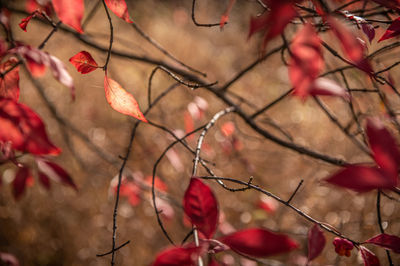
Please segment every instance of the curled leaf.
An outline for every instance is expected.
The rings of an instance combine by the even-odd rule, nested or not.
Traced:
[[[19,168],[19,169],[14,179],[12,184],[13,186],[13,195],[16,200],[20,199],[27,185],[29,179],[33,179],[32,178],[30,171],[28,167],[22,166],[24,167]]]
[[[104,83],[105,93],[107,101],[113,109],[123,114],[129,115],[138,119],[144,122],[148,122],[144,116],[140,110],[137,102],[135,98],[129,93],[121,87],[121,85],[114,80],[109,78],[105,74]]]
[[[69,59],[70,63],[76,68],[79,73],[85,74],[89,73],[97,69],[98,65],[89,52],[85,51],[81,51]]]

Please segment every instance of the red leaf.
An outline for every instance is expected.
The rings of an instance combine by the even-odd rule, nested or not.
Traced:
[[[90,54],[89,52],[85,51],[81,51],[69,59],[71,63],[77,70],[77,71],[83,73],[81,74],[86,74],[91,72],[97,69],[98,68],[98,64],[97,63]]]
[[[250,22],[249,37],[250,37],[256,32],[263,30],[265,31],[264,39],[263,44],[263,49],[265,48],[269,40],[281,34],[285,28],[288,23],[297,15],[297,13],[293,5],[293,0],[283,0],[281,1],[269,1],[270,11],[257,18],[252,17]]]
[[[46,176],[54,181],[64,183],[62,184],[68,185],[70,186],[76,190],[78,190],[77,186],[75,184],[72,179],[66,171],[56,163],[46,160],[43,158],[37,158],[36,160],[38,167],[39,171],[40,171],[46,175]]]
[[[48,190],[50,189],[51,185],[50,181],[47,175],[43,173],[40,171],[38,171],[39,180],[42,185]]]
[[[384,234],[380,234],[364,242],[372,244],[377,245],[386,249],[388,249],[393,251],[396,253],[400,253],[400,238],[396,236],[383,233]]]
[[[108,8],[112,10],[116,15],[124,20],[129,23],[133,23],[133,22],[130,18],[128,11],[127,5],[125,1],[126,0],[105,0],[105,2]]]
[[[373,72],[372,68],[369,62],[365,57],[366,52],[365,51],[365,47],[354,35],[354,34],[338,21],[332,17],[326,17],[328,22],[331,27],[332,32],[333,32],[340,42],[342,50],[350,61],[352,63],[361,70],[369,74]]]
[[[278,206],[276,202],[272,199],[264,195],[262,195],[257,203],[257,207],[262,209],[266,212],[268,213],[272,213],[275,212]]]
[[[0,97],[9,98],[15,100],[13,101],[18,101],[19,99],[20,92],[19,83],[19,66],[16,66],[10,71],[2,78],[0,76]],[[11,58],[5,62],[0,64],[0,72],[3,73],[12,68],[17,62],[16,58]]]
[[[332,80],[326,78],[320,77],[322,78],[317,78],[312,84],[309,93],[313,96],[319,96],[317,95],[324,96],[324,95],[331,96],[338,96],[344,98],[345,100],[349,100],[350,96],[346,89],[341,86]]]
[[[230,0],[228,5],[224,13],[221,17],[220,22],[220,28],[222,29],[226,23],[227,23],[229,19],[229,15],[232,9],[235,2],[235,0]]]
[[[312,84],[324,67],[324,63],[322,55],[321,44],[320,39],[314,30],[311,24],[306,24],[296,35],[291,46],[291,59],[289,65],[289,76],[294,88],[294,94],[304,98],[308,95]]]
[[[129,115],[138,119],[144,122],[148,122],[144,116],[140,110],[137,102],[133,96],[124,89],[117,82],[110,78],[105,75],[104,82],[105,93],[107,101],[113,109],[123,114]]]
[[[0,23],[4,25],[3,26],[7,29],[11,28],[10,27],[10,23],[9,25],[11,14],[11,13],[8,9],[4,8],[0,8]]]
[[[28,24],[32,18],[36,17],[36,16],[41,14],[37,11],[34,11],[32,14],[25,18],[21,20],[21,23],[20,21],[19,26],[23,31],[27,32],[26,27],[27,29]]]
[[[367,125],[366,129],[369,143],[373,152],[374,159],[381,169],[387,173],[387,175],[392,177],[392,181],[395,187],[397,184],[397,171],[400,164],[400,152],[397,146],[396,141],[389,131],[385,128],[382,122],[377,118],[367,119]]]
[[[52,10],[51,0],[27,0],[25,6],[26,10],[28,13],[32,13],[36,11],[37,10],[40,12],[44,11],[47,15],[51,16],[52,12],[53,8]]]
[[[239,231],[224,237],[219,240],[228,246],[234,251],[240,254],[256,257],[263,257],[275,255],[282,253],[288,252],[294,249],[298,248],[298,243],[292,239],[285,235],[281,234],[277,234],[264,229],[256,228],[253,228]]]
[[[371,44],[372,41],[375,37],[375,29],[373,25],[369,23],[362,23],[361,26],[362,29],[365,34],[368,38],[368,39]]]
[[[28,167],[22,166],[24,167],[19,168],[19,169],[13,181],[13,193],[14,197],[16,200],[20,199],[24,191],[27,184],[29,178],[32,178],[30,171]]]
[[[152,266],[195,266],[197,262],[197,258],[198,258],[202,248],[200,247],[173,247],[165,250],[158,254]]]
[[[75,30],[80,33],[84,33],[81,27],[81,21],[83,17],[84,13],[84,1],[82,0],[52,0],[53,6],[55,11],[57,15],[63,23],[75,29]]]
[[[214,234],[217,227],[219,211],[218,210],[218,204],[214,194],[208,186],[203,183],[200,179],[193,177],[192,176],[189,186],[186,191],[184,197],[183,205],[185,214],[189,217],[193,225],[195,225],[201,233],[203,233],[206,238],[211,238]]]
[[[374,189],[387,188],[391,188],[395,185],[391,176],[387,176],[382,170],[375,167],[370,167],[357,165],[353,165],[345,168],[337,172],[324,181],[345,188],[353,190],[359,192],[367,192]]]
[[[37,77],[43,75],[45,71],[46,67],[50,67],[53,77],[61,83],[69,88],[71,92],[72,98],[74,98],[74,92],[75,90],[72,78],[67,71],[64,64],[57,58],[47,53],[35,48],[28,46],[19,46],[11,50],[12,53],[17,53],[24,57],[27,61],[29,69],[33,76]]]
[[[376,255],[366,248],[362,246],[360,246],[360,250],[362,257],[364,261],[364,265],[367,266],[380,266],[380,264],[379,260],[376,256]]]
[[[378,42],[392,38],[397,36],[400,35],[400,17],[398,18],[392,22],[392,23],[388,28],[382,37],[380,38]]]
[[[351,253],[351,251],[354,247],[353,243],[346,239],[341,239],[343,238],[336,237],[333,242],[333,244],[335,247],[335,251],[338,255],[350,257]]]
[[[321,229],[318,224],[314,224],[310,229],[308,233],[308,260],[310,261],[319,256],[324,248],[326,243],[326,240],[322,230]]]
[[[194,131],[195,128],[194,121],[191,114],[187,111],[185,111],[184,116],[184,121],[185,133],[187,134]],[[192,134],[187,137],[187,140],[189,140],[189,141],[194,139],[194,134]]]
[[[9,99],[0,98],[0,129],[0,141],[11,141],[14,149],[38,155],[47,154],[57,155],[62,151],[51,143],[46,133],[44,124],[38,115],[27,106],[23,104],[21,104]]]

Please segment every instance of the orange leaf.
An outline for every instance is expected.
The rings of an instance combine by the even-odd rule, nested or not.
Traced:
[[[20,90],[19,85],[19,68],[18,66],[6,74],[2,79],[0,76],[0,95],[1,97],[13,99],[14,101],[18,101],[19,99]],[[8,70],[12,67],[18,62],[15,58],[12,58],[1,64],[0,65],[0,71],[4,73],[4,72]]]
[[[144,116],[140,110],[137,102],[133,96],[120,86],[121,85],[114,80],[109,78],[105,74],[104,85],[107,102],[111,105],[111,107],[115,110],[123,114],[129,115],[138,119],[142,121],[147,122],[146,118]]]

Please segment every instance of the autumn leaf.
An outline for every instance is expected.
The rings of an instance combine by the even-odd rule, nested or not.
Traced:
[[[85,74],[89,73],[97,69],[98,65],[89,52],[85,51],[81,51],[69,59],[70,63],[76,68],[79,73]]]
[[[400,35],[400,17],[398,18],[392,22],[392,23],[388,28],[384,34],[379,40],[378,42],[380,42],[397,36]]]
[[[183,266],[181,265],[190,266],[195,266],[197,262],[197,259],[201,253],[202,247],[173,247],[165,250],[158,254],[155,260],[151,266]]]
[[[269,5],[270,11],[265,13],[259,17],[255,18],[252,17],[250,22],[249,35],[248,33],[249,38],[255,33],[259,31],[264,31],[264,38],[262,48],[264,50],[268,42],[275,37],[281,34],[284,30],[286,26],[297,14],[297,13],[293,5],[295,1],[291,0],[273,1],[269,0]]]
[[[310,228],[310,229],[308,233],[308,261],[310,261],[314,259],[320,255],[324,248],[326,243],[326,240],[322,230],[321,229],[319,225],[315,224]]]
[[[294,88],[294,94],[304,99],[310,93],[311,87],[315,79],[318,77],[324,66],[324,61],[322,56],[321,41],[311,24],[306,24],[296,35],[291,46],[291,58],[289,64],[289,76]]]
[[[345,54],[349,61],[361,70],[369,74],[373,73],[372,68],[368,60],[365,56],[366,52],[365,47],[361,42],[349,29],[337,20],[332,17],[327,16],[326,19],[330,26],[332,31],[339,41],[341,45],[342,50]]]
[[[25,190],[26,186],[27,186],[30,179],[33,181],[33,177],[31,175],[29,168],[25,166],[24,166],[20,168],[19,168],[17,173],[12,183],[13,187],[13,195],[16,200],[20,199]]]
[[[310,95],[315,96],[336,96],[341,97],[346,100],[350,100],[350,96],[347,90],[332,80],[322,77],[315,79],[314,81],[311,85],[309,92]]]
[[[217,226],[219,213],[217,200],[211,189],[198,178],[192,177],[189,186],[186,191],[184,197],[183,201],[184,211],[191,221],[206,238],[211,238],[214,234],[216,230]]]
[[[76,190],[78,190],[77,186],[75,184],[70,176],[62,167],[55,163],[50,161],[43,158],[37,157],[36,160],[38,166],[38,170],[41,174],[54,181],[70,186]]]
[[[133,22],[130,18],[128,11],[127,5],[125,1],[126,0],[105,0],[105,2],[108,8],[116,15],[124,20],[129,23],[133,23]]]
[[[25,18],[23,18],[19,24],[19,26],[23,31],[27,32],[27,29],[26,29],[31,19],[39,15],[41,15],[38,11],[34,11],[32,14]]]
[[[382,5],[391,9],[398,10],[400,10],[400,0],[371,0],[377,3]]]
[[[54,78],[64,85],[70,89],[72,99],[76,98],[75,97],[75,89],[72,77],[70,75],[66,69],[65,65],[57,58],[51,55],[36,48],[26,45],[21,45],[10,50],[10,53],[16,53],[24,57],[27,62],[28,69],[34,77],[39,77],[45,74],[46,67],[49,67]]]
[[[9,98],[15,100],[13,101],[18,101],[19,99],[20,92],[19,83],[19,66],[15,66],[18,62],[16,58],[11,58],[5,62],[0,64],[0,71],[1,73],[5,73],[6,71],[10,70],[5,76],[1,77],[0,78],[0,97]],[[9,69],[14,68],[11,70]]]
[[[365,241],[365,243],[369,243],[372,244],[391,250],[396,253],[400,253],[400,238],[394,235],[390,235],[388,234],[382,233]]]
[[[360,251],[362,258],[364,262],[364,266],[380,266],[380,264],[379,260],[376,255],[366,248],[362,246],[360,246]]]
[[[81,27],[81,21],[83,17],[84,13],[84,1],[82,0],[52,0],[53,6],[55,11],[57,15],[63,23],[75,29],[78,33],[82,34],[83,32],[82,28]]]
[[[38,155],[50,154],[55,155],[59,154],[61,150],[52,144],[48,138],[43,122],[37,114],[27,106],[23,104],[15,102],[14,100],[4,98],[0,98],[0,128],[3,128],[0,132],[0,141],[11,141],[14,149]]]
[[[137,102],[135,98],[129,93],[121,87],[121,85],[114,80],[109,78],[105,74],[104,83],[105,93],[107,101],[113,109],[123,114],[129,115],[142,121],[147,123],[146,119],[140,110]]]
[[[285,235],[272,232],[265,229],[257,228],[251,228],[240,231],[235,232],[231,234],[220,239],[220,241],[230,247],[235,252],[249,256],[256,257],[264,257],[276,255],[282,253],[288,252],[294,249],[297,249],[299,245],[297,242]]]
[[[325,180],[326,182],[345,188],[353,190],[357,192],[366,192],[370,191],[374,189],[388,189],[393,188],[395,184],[392,177],[387,175],[383,170],[375,167],[371,167],[358,165],[353,165],[345,168],[337,172]]]

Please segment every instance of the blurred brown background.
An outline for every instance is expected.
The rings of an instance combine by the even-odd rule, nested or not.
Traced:
[[[21,101],[32,107],[45,121],[51,140],[63,149],[63,153],[54,160],[68,171],[80,189],[78,193],[67,187],[53,182],[50,191],[46,191],[35,179],[35,185],[29,187],[20,201],[14,201],[10,184],[16,169],[12,164],[0,166],[3,182],[0,195],[0,251],[14,254],[23,265],[109,265],[110,257],[95,258],[97,254],[111,250],[113,198],[110,182],[117,173],[121,161],[117,155],[124,155],[135,120],[114,111],[106,102],[103,85],[104,72],[100,70],[82,76],[67,60],[81,50],[89,51],[100,65],[104,63],[106,55],[76,40],[73,35],[60,30],[50,40],[44,50],[61,59],[74,79],[76,88],[76,101],[72,103],[68,90],[53,79],[49,72],[39,80],[44,86],[46,94],[62,116],[87,136],[90,140],[113,158],[118,164],[110,164],[91,151],[84,142],[67,130],[72,143],[67,146],[61,132],[66,129],[58,125],[25,73],[21,70]],[[338,168],[300,155],[263,139],[244,124],[242,120],[231,114],[221,119],[209,132],[206,139],[207,147],[201,155],[217,164],[213,168],[217,175],[236,178],[246,181],[252,175],[255,183],[284,198],[288,198],[302,178],[304,183],[292,203],[308,214],[331,225],[352,238],[361,241],[378,234],[375,206],[376,192],[357,194],[325,185],[320,181]],[[196,27],[191,20],[191,1],[149,0],[145,1],[127,1],[132,18],[147,34],[159,42],[163,47],[188,65],[207,73],[209,82],[218,81],[221,85],[259,56],[259,36],[247,41],[249,19],[262,11],[256,1],[237,1],[232,11],[230,22],[224,29]],[[304,102],[290,96],[257,120],[264,121],[266,128],[276,134],[283,134],[271,126],[271,121],[279,125],[296,142],[316,150],[354,162],[369,161],[329,120],[310,99]],[[307,232],[311,224],[289,209],[280,206],[270,214],[256,206],[261,196],[253,191],[234,193],[225,191],[213,182],[208,182],[216,194],[227,221],[236,229],[259,226],[286,233],[302,244],[299,250],[266,261],[268,266],[280,261],[285,265],[304,265],[307,252]],[[126,197],[121,199],[118,218],[118,243],[132,242],[117,253],[117,265],[149,265],[159,251],[169,244],[157,224],[148,191],[144,189],[140,194],[141,202],[136,206],[131,206]],[[286,69],[278,53],[235,83],[231,90],[256,106],[260,107],[271,101],[290,88]],[[209,103],[203,117],[194,121],[196,126],[204,124],[217,112],[226,107],[222,102],[202,88],[194,91],[180,85],[159,103],[146,117],[150,120],[174,130],[184,130],[184,114],[197,96]],[[146,124],[140,124],[127,166],[138,180],[151,174],[155,162],[172,139],[167,133]],[[109,67],[109,76],[117,81],[137,99],[142,110],[147,109],[147,82],[154,66],[112,55]],[[166,183],[170,197],[180,205],[191,174],[193,156],[178,144],[175,148],[175,164],[172,158],[164,158],[156,174]],[[145,40],[129,25],[111,13],[114,25],[114,48],[143,56],[161,59],[177,66]],[[26,34],[17,26],[24,14],[14,13],[11,21],[14,38],[37,47],[52,29],[43,23],[31,21]],[[333,235],[326,233],[327,245],[323,253],[311,265],[363,265],[354,249],[351,258],[337,257],[332,244]],[[100,7],[85,28],[85,33],[106,47],[108,43],[109,27],[103,7]],[[217,22],[229,1],[197,1],[196,17],[199,22],[210,23]],[[388,233],[398,235],[400,228],[399,203],[383,198],[382,216]],[[175,212],[171,219],[164,219],[167,230],[178,244],[191,229],[183,225],[182,209],[172,204]],[[235,136],[240,143],[236,150],[221,134],[220,126],[231,120],[236,126]],[[153,98],[175,82],[160,71],[153,80]],[[333,112],[344,121],[348,121],[349,114],[344,103],[339,100],[323,98]],[[375,97],[361,96],[356,107],[367,113],[378,112],[380,107]],[[362,73],[356,70],[348,72],[355,87],[370,86]],[[233,253],[225,252],[217,257],[225,262],[234,259],[234,265],[248,265]],[[369,246],[379,257],[383,266],[387,261],[383,250]],[[85,1],[86,15],[99,1]],[[25,1],[13,1],[11,6],[23,10]],[[327,66],[337,65],[337,61],[326,55]],[[286,31],[288,37],[292,37],[296,27],[289,27]],[[278,38],[266,48],[276,47],[282,40]],[[394,59],[388,56],[381,60],[387,62]],[[33,160],[28,156],[22,160],[28,163]],[[370,52],[378,47],[375,42],[370,48]],[[245,110],[253,110],[249,106],[241,104]],[[194,147],[197,138],[188,142]]]

